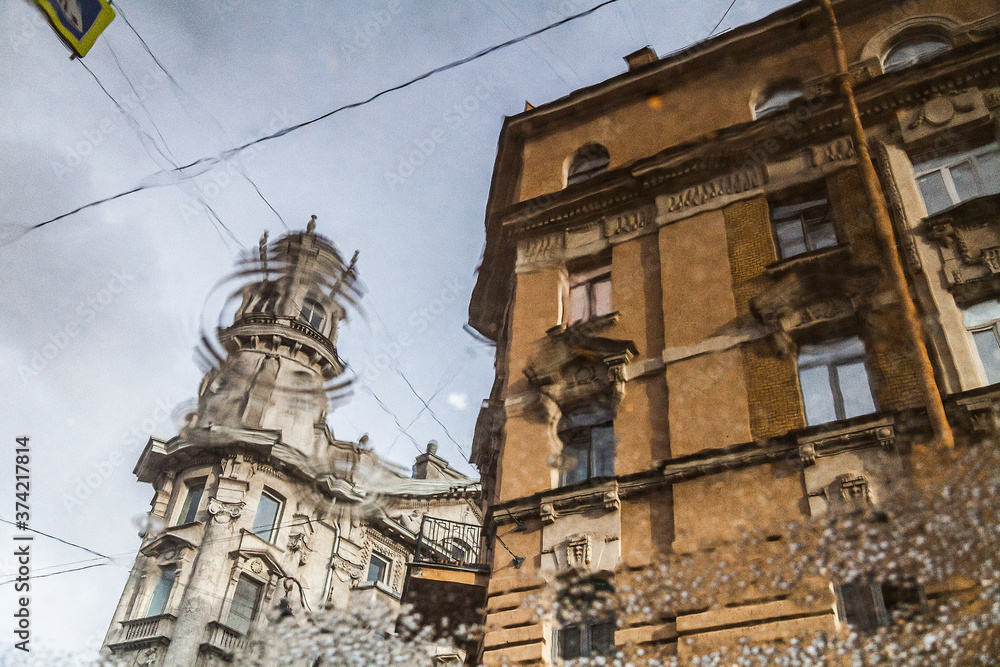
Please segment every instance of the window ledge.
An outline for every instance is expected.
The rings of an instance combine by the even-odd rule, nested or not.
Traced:
[[[826,248],[811,251],[780,260],[765,267],[765,273],[771,276],[779,276],[806,267],[812,268],[818,264],[846,261],[850,258],[850,247],[846,244],[840,244]]]
[[[388,595],[398,602],[401,598],[401,594],[397,592],[381,581],[374,582],[370,581],[366,581],[357,583],[356,589],[361,590],[370,589],[374,589],[384,594]]]

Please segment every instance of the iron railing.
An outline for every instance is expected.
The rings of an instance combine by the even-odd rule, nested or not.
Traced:
[[[416,553],[413,562],[442,564],[471,569],[487,569],[486,556],[480,525],[463,523],[426,516],[422,518]]]

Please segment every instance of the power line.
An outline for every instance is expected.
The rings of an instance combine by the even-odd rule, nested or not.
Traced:
[[[733,8],[737,0],[731,0],[730,4],[719,20],[708,34],[707,37],[711,37],[723,22]]]
[[[111,563],[106,562],[102,562],[83,566],[49,573],[33,575],[29,575],[20,580],[31,580],[44,578],[93,568],[106,566]],[[0,586],[11,584],[19,579],[11,579],[11,580],[0,582]]]
[[[188,175],[184,172],[195,171],[193,167],[203,167],[207,169],[238,154],[255,145],[279,138],[347,110],[368,105],[383,96],[409,87],[423,80],[440,73],[451,70],[571,22],[587,16],[620,0],[605,0],[591,8],[567,17],[536,30],[481,50],[471,55],[451,62],[420,74],[402,83],[384,89],[361,101],[346,104],[306,121],[289,126],[222,152],[216,156],[200,158],[186,165],[180,166],[172,170],[180,178],[190,178],[198,174]],[[73,210],[29,227],[27,231],[32,231],[85,210],[142,190],[158,187],[159,183],[155,182],[142,183],[127,191],[85,204]]]
[[[218,119],[183,88],[177,80],[165,67],[162,63],[153,53],[145,40],[139,33],[123,12],[120,4],[116,4],[116,12],[124,21],[138,39],[144,49],[149,56],[168,79],[176,91],[178,91],[211,119],[228,141],[228,136]],[[242,164],[237,161],[237,166],[241,174],[255,190],[262,201],[266,204],[279,220],[286,230],[290,232],[290,228],[278,212],[265,197],[257,185],[246,172]]]
[[[113,562],[114,559],[106,555],[78,544],[72,542],[26,526],[24,529],[73,547],[77,548],[97,556]],[[15,526],[19,524],[6,519],[0,518],[0,522]]]

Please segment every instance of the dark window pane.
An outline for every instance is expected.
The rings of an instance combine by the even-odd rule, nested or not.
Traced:
[[[615,626],[614,621],[606,621],[608,622],[597,623],[591,626],[591,647],[590,655],[596,655],[610,656],[615,654],[615,644],[614,640]]]
[[[188,486],[184,503],[179,518],[181,523],[188,523],[194,521],[204,489],[204,483],[199,483]]]
[[[256,612],[262,586],[254,581],[240,577],[235,590],[226,624],[231,628],[243,634],[248,633]]]
[[[576,626],[562,628],[559,632],[559,653],[561,658],[566,659],[573,659],[581,657],[581,628]]]
[[[263,493],[260,499],[254,519],[252,530],[254,534],[269,542],[273,540],[281,504],[278,500],[265,493]]]
[[[838,592],[842,609],[844,613],[844,620],[853,625],[859,630],[867,632],[874,631],[881,624],[886,615],[882,601],[879,583],[859,580],[838,586]]]
[[[567,485],[576,483],[584,480],[588,478],[588,455],[589,443],[583,443],[573,442],[564,444],[563,453],[562,478],[561,485]]]
[[[388,568],[388,561],[372,554],[367,577],[367,582],[383,582]]]
[[[837,375],[839,383],[839,388],[843,398],[844,419],[875,412],[875,407],[870,388],[867,372],[863,361],[860,360],[837,366]]]
[[[160,578],[158,581],[151,597],[146,616],[156,616],[163,613],[176,577],[176,566],[164,566],[161,571]]]
[[[800,369],[799,375],[807,422],[808,425],[815,425],[837,420],[835,408],[834,397],[830,383],[829,370],[825,365],[811,368]]]
[[[917,182],[924,200],[928,215],[932,215],[951,206],[952,202],[951,198],[946,189],[943,177],[940,171],[935,171],[918,178]]]
[[[779,222],[775,224],[775,234],[779,248],[779,253],[782,258],[786,258],[801,254],[807,251],[807,249],[800,220],[796,218],[797,219]]]
[[[615,451],[615,443],[614,430],[612,426],[594,426],[591,431],[591,436],[593,452],[593,476],[597,477],[614,476]]]
[[[981,362],[982,362],[986,375],[988,384],[1000,383],[1000,344],[998,344],[995,334],[992,328],[984,331],[973,332],[973,336]]]
[[[980,195],[979,190],[976,184],[974,172],[970,161],[965,161],[950,168],[950,172],[956,191],[958,195],[959,201],[967,201]]]

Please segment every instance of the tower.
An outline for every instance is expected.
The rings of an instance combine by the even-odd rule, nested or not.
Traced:
[[[437,458],[412,480],[405,469],[378,457],[364,443],[337,440],[326,423],[329,397],[341,389],[345,367],[336,350],[337,332],[349,306],[358,299],[354,258],[346,263],[333,244],[315,231],[315,215],[304,232],[289,233],[270,244],[262,237],[259,253],[239,261],[232,281],[223,283],[226,303],[214,338],[202,337],[202,359],[210,362],[198,392],[198,406],[175,437],[165,441],[151,437],[133,472],[154,487],[149,524],[102,650],[140,665],[182,667],[221,664],[268,631],[270,611],[279,607],[285,612],[372,603],[386,606],[388,614],[398,610],[408,563],[417,550],[423,514],[479,526],[478,486]]]

